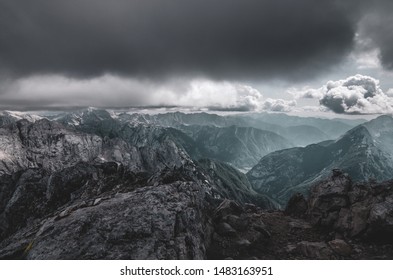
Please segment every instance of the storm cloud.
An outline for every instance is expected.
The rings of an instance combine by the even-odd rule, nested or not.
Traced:
[[[291,0],[272,1],[268,0],[172,0],[168,1],[156,0],[66,0],[0,0],[0,72],[18,77],[31,75],[54,74],[83,78],[102,75],[108,73],[138,77],[164,77],[178,75],[202,76],[218,79],[229,79],[276,77],[295,79],[311,75],[327,69],[342,59],[351,49],[355,32],[355,22],[339,1]]]
[[[358,23],[358,33],[360,37],[365,39],[368,43],[365,47],[378,49],[379,54],[379,58],[385,69],[393,70],[393,19],[392,15],[393,11],[393,1],[389,0],[375,0],[371,1],[363,1],[362,8],[363,13]]]

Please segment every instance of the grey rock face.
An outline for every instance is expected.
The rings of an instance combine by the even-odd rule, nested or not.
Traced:
[[[392,221],[393,213],[393,181],[388,181],[380,184],[372,183],[353,183],[348,175],[335,171],[331,178],[321,182],[312,187],[309,199],[307,200],[308,208],[307,215],[312,224],[340,233],[349,238],[357,237],[363,239],[392,241],[393,225]],[[299,204],[303,207],[303,202],[300,200]]]
[[[329,259],[332,257],[333,253],[332,251],[325,242],[314,242],[302,241],[297,244],[296,249],[297,250],[302,254],[309,259]]]
[[[62,212],[58,215],[42,219],[36,227],[29,227],[26,232],[19,232],[11,238],[6,240],[1,243],[0,257],[6,258],[10,251],[15,252],[15,241],[23,246],[27,244],[32,244],[18,250],[24,252],[20,257],[31,259],[201,259],[205,258],[206,242],[209,238],[206,218],[205,191],[203,186],[192,183],[177,182],[172,184],[141,188],[133,192],[116,194],[106,198],[95,205],[81,204],[74,204],[69,207],[68,213]]]
[[[337,239],[331,240],[333,241],[328,242],[328,244],[333,251],[338,254],[342,256],[350,256],[352,253],[352,249],[350,245],[343,240]]]
[[[29,168],[42,168],[49,171],[57,171],[74,165],[80,162],[107,162],[114,161],[127,166],[134,172],[158,172],[165,167],[179,167],[192,161],[181,144],[178,136],[168,129],[156,127],[134,127],[126,126],[118,130],[116,137],[111,138],[106,135],[102,136],[87,133],[82,130],[95,131],[89,125],[90,129],[77,127],[78,131],[72,127],[65,127],[57,122],[43,119],[32,123],[25,120],[17,121],[5,126],[0,126],[0,174],[9,174]],[[102,130],[102,134],[106,131]]]
[[[47,170],[54,171],[74,165],[81,161],[92,161],[100,154],[102,146],[102,139],[97,136],[69,130],[54,122],[43,119],[33,123],[23,120],[0,128],[0,174],[10,174],[22,169],[39,167]]]
[[[306,213],[308,209],[308,205],[307,201],[303,195],[299,193],[295,193],[290,199],[286,207],[285,212],[288,215],[295,217],[301,217],[299,218],[305,217]]]

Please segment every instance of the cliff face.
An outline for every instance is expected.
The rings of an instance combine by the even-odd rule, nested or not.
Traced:
[[[9,124],[0,128],[0,174],[10,174],[16,171],[28,168],[34,168],[41,167],[47,170],[55,171],[75,164],[81,161],[91,161],[100,154],[102,146],[102,140],[97,136],[68,130],[57,123],[43,119],[33,123],[23,120]]]

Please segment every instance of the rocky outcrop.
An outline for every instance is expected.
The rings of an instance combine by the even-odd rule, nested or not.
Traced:
[[[74,165],[79,162],[84,161],[91,161],[98,157],[101,152],[102,144],[102,139],[97,136],[70,130],[55,122],[52,122],[46,119],[42,119],[33,123],[23,120],[0,127],[0,134],[1,138],[0,145],[0,174],[11,174],[17,171],[29,168],[42,168],[49,171],[54,171]]]
[[[75,202],[56,214],[36,222],[5,240],[0,245],[0,258],[51,259],[205,259],[209,239],[209,225],[205,211],[207,211],[204,186],[194,183],[177,182],[166,185],[144,187],[132,192],[104,195],[91,202],[87,201]]]
[[[215,209],[213,218],[214,230],[212,237],[211,245],[208,252],[208,257],[215,259],[223,259],[227,258],[238,259],[245,259],[255,257],[258,251],[263,251],[264,244],[268,242],[270,238],[270,233],[260,217],[254,212],[256,209],[251,205],[242,206],[233,201],[225,200]]]
[[[311,197],[306,200],[300,196],[293,200],[293,205],[284,211],[268,211],[257,206],[215,196],[209,177],[202,174],[197,166],[188,166],[175,170],[168,169],[152,176],[145,173],[132,173],[125,167],[116,163],[93,164],[81,163],[76,166],[53,173],[40,169],[31,169],[12,176],[3,175],[1,182],[1,225],[0,258],[8,259],[303,259],[393,259],[391,241],[389,199],[391,192],[390,183],[368,186],[369,193],[360,189],[344,174],[337,171],[331,179],[315,186]],[[353,219],[342,229],[341,212],[358,213],[359,202],[369,205],[366,215]],[[350,233],[363,222],[367,223],[365,229],[355,236]],[[289,209],[300,210],[289,216]],[[304,201],[308,203],[304,213]],[[296,207],[296,201],[301,205]],[[337,210],[339,214],[335,219]]]
[[[334,170],[332,176],[328,179],[317,184],[311,189],[310,197],[308,198],[306,215],[312,224],[337,233],[349,238],[360,238],[369,240],[393,242],[393,182],[389,181],[382,183],[353,183],[349,176],[338,170]],[[304,199],[292,199],[291,209],[304,209]]]
[[[42,119],[33,123],[23,120],[17,121],[0,127],[0,174],[9,174],[30,168],[40,168],[52,172],[73,166],[80,162],[117,162],[126,166],[134,172],[147,172],[154,173],[166,168],[178,167],[191,162],[191,158],[186,151],[187,147],[181,137],[186,135],[177,135],[173,130],[156,127],[132,127],[127,125],[117,131],[116,137],[109,138],[110,132],[106,131],[108,135],[90,134],[84,131],[85,127],[76,129],[69,126],[66,127],[58,122]],[[98,133],[103,134],[106,130],[101,129]]]

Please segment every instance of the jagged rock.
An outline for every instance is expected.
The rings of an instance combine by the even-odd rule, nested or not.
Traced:
[[[331,241],[329,241],[328,244],[333,251],[337,254],[343,256],[350,256],[352,252],[352,249],[350,245],[343,240],[337,239]]]
[[[327,246],[328,245],[324,242],[314,242],[302,241],[297,244],[296,249],[299,252],[309,259],[331,259],[333,251]]]
[[[392,240],[393,226],[393,182],[389,181],[382,183],[363,183],[353,184],[348,176],[336,170],[334,175],[329,179],[317,184],[311,190],[310,198],[308,202],[309,206],[308,215],[312,224],[321,226],[341,233],[351,238],[358,237],[379,240]]]
[[[237,203],[234,201],[225,199],[215,210],[214,213],[216,217],[220,217],[221,218],[231,214],[239,215],[244,212],[243,208]]]
[[[287,245],[285,249],[287,253],[291,254],[295,252],[297,248],[297,246],[292,244],[288,244],[290,245]]]
[[[290,226],[291,230],[304,229],[309,229],[313,227],[307,222],[303,220],[298,220],[298,219],[296,220],[291,220],[289,223],[289,228]]]
[[[251,243],[249,240],[245,239],[241,239],[237,241],[236,240],[236,245],[237,245],[241,247],[248,247],[252,244]]]
[[[236,230],[231,227],[228,223],[222,222],[218,224],[216,230],[221,236],[233,236],[237,234]]]
[[[263,224],[263,222],[259,222],[258,224],[254,224],[253,227],[256,231],[260,232],[265,238],[270,238],[271,236],[271,234],[267,229],[266,225]]]
[[[313,224],[317,224],[326,227],[332,227],[338,219],[340,210],[348,206],[349,202],[348,193],[352,186],[352,182],[348,175],[335,170],[331,178],[319,183],[312,188],[309,200],[309,208],[308,213]]]
[[[341,209],[335,228],[341,232],[345,232],[348,236],[353,237],[358,235],[364,233],[368,226],[368,219],[370,210],[369,206],[357,203],[348,209],[346,208]]]
[[[285,210],[285,214],[288,215],[295,217],[303,217],[305,216],[308,209],[308,206],[307,201],[303,195],[299,193],[295,193],[290,199]]]
[[[44,170],[55,171],[74,165],[81,161],[91,161],[98,157],[102,150],[102,139],[95,135],[91,135],[73,130],[68,129],[58,123],[50,121],[46,119],[42,119],[33,123],[23,120],[11,124],[0,128],[0,133],[2,140],[0,144],[0,174],[11,174],[22,169],[42,167]]]
[[[246,203],[245,202],[244,207],[247,212],[256,212],[258,209],[259,208],[255,205],[250,203]]]
[[[7,258],[17,253],[18,248],[12,249],[16,240],[23,246],[33,243],[25,255],[18,256],[30,259],[186,259],[205,259],[206,242],[210,239],[208,235],[206,216],[202,209],[206,209],[204,188],[194,183],[179,183],[144,188],[134,192],[119,194],[94,206],[77,209],[58,220],[53,219],[47,221],[44,232],[38,228],[31,228],[26,232],[19,232],[12,237],[3,241],[0,247],[0,258]]]
[[[392,234],[393,236],[393,194],[384,201],[377,203],[373,204],[370,209],[369,217],[368,221],[369,225],[369,231],[368,233],[370,237],[391,240],[393,240]]]
[[[246,231],[249,225],[249,221],[247,217],[248,216],[242,215],[241,217],[234,215],[229,215],[225,217],[224,216],[223,221],[225,221],[231,226],[235,229],[239,231]]]

